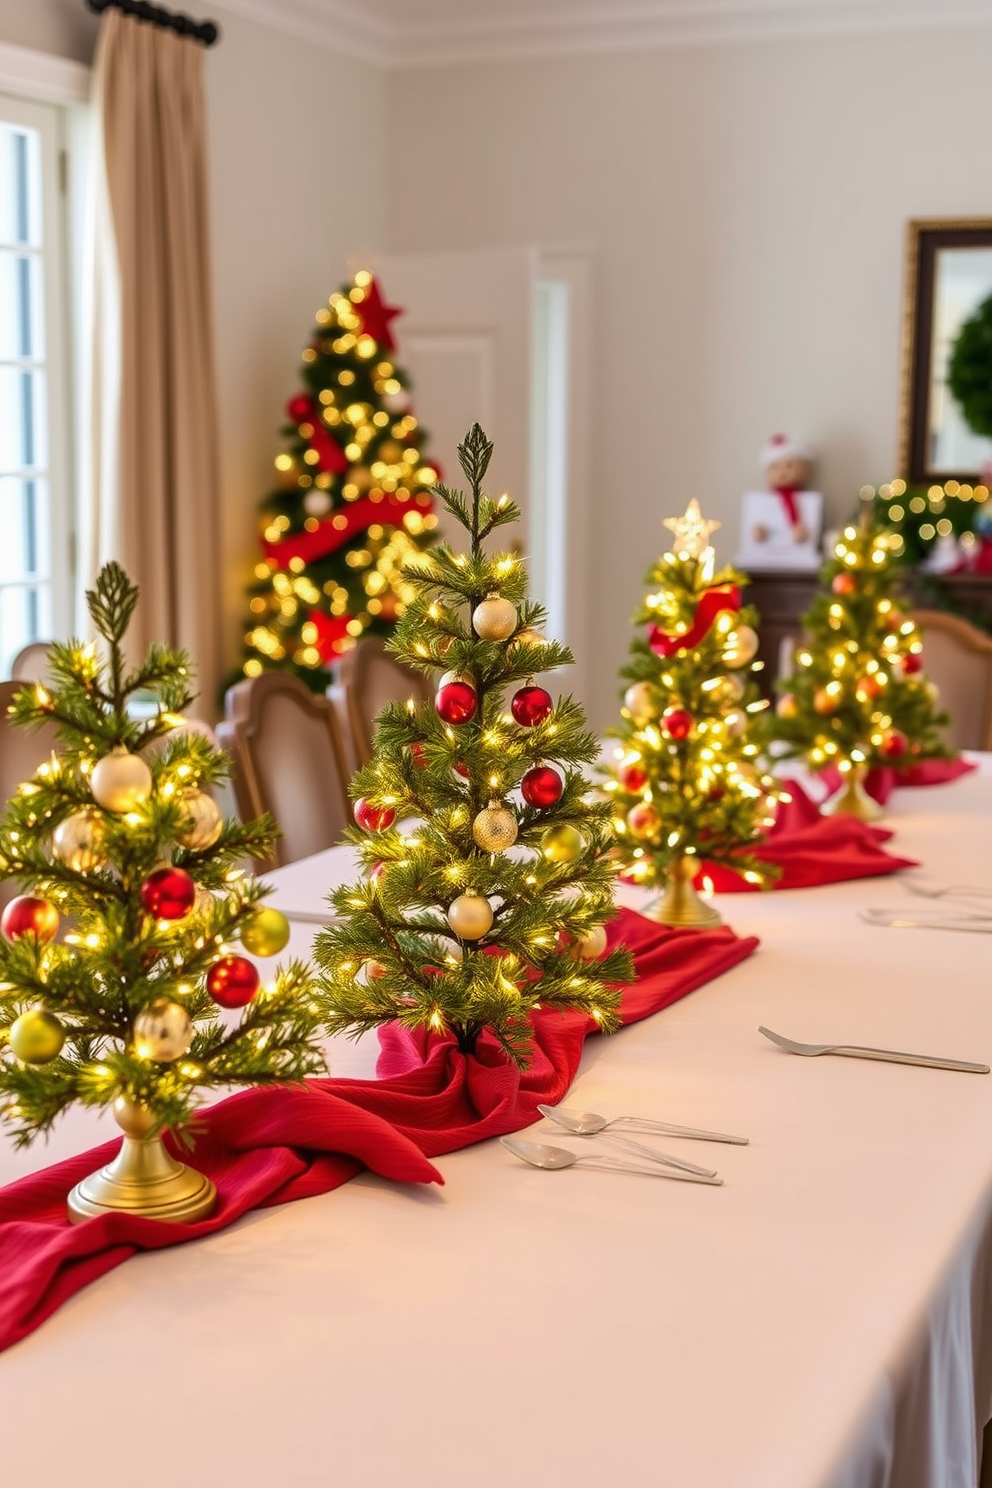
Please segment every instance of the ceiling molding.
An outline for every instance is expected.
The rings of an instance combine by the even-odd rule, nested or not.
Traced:
[[[477,4],[462,0],[222,0],[226,9],[342,54],[389,70],[532,58],[671,49],[992,25],[992,0],[641,0],[637,3],[541,0]]]
[[[0,42],[0,92],[32,99],[65,104],[86,102],[89,97],[91,72],[89,68],[80,63],[49,53]]]

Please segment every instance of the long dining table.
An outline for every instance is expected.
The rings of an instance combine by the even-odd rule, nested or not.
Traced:
[[[749,960],[657,1015],[608,1038],[589,1039],[568,1104],[611,1116],[629,1113],[748,1136],[746,1147],[659,1139],[657,1145],[720,1168],[722,1187],[603,1172],[591,1166],[539,1172],[491,1140],[436,1160],[444,1188],[398,1186],[366,1172],[333,1193],[253,1213],[208,1239],[136,1257],[68,1301],[42,1328],[0,1357],[3,1488],[297,1488],[320,1483],[359,1488],[976,1488],[983,1426],[992,1414],[992,1077],[841,1057],[795,1058],[758,1035],[759,1023],[799,1040],[869,1045],[992,1062],[992,919],[972,931],[872,926],[861,916],[873,906],[961,913],[963,900],[925,900],[908,886],[992,888],[992,757],[978,757],[978,771],[950,785],[895,793],[887,815],[900,853],[921,861],[912,873],[797,891],[724,895],[716,901],[728,924],[762,942]],[[355,875],[352,851],[340,847],[271,874],[272,903],[295,916],[291,951],[306,955],[329,888]],[[0,1182],[101,1141],[112,1128],[87,1113],[71,1113],[48,1142],[18,1153],[2,1138]],[[376,1039],[328,1043],[332,1074],[374,1076]],[[586,1138],[567,1139],[544,1121],[527,1134],[578,1149]],[[617,896],[636,909],[644,895],[622,887]]]

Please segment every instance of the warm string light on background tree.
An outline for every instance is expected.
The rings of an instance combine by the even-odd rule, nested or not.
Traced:
[[[304,389],[287,403],[286,449],[275,458],[276,489],[263,501],[262,549],[251,590],[242,674],[251,677],[273,668],[295,672],[316,692],[326,689],[328,667],[365,632],[386,636],[414,592],[402,573],[405,560],[431,543],[437,524],[430,492],[438,472],[423,453],[426,436],[412,411],[407,376],[396,364],[392,320],[401,312],[385,303],[375,277],[363,269],[318,311],[313,338],[302,354]]]
[[[363,863],[364,878],[332,895],[336,919],[317,939],[314,952],[323,970],[328,1029],[354,1035],[395,1020],[413,1030],[454,1033],[462,1051],[472,1052],[482,1031],[489,1029],[510,1059],[524,1065],[530,1048],[529,1014],[537,1005],[584,1011],[608,1031],[616,1026],[617,983],[632,979],[632,963],[626,950],[608,953],[604,923],[614,914],[609,805],[589,799],[583,768],[597,758],[598,742],[571,698],[554,698],[534,677],[572,662],[569,651],[540,633],[545,611],[528,600],[524,563],[510,553],[488,555],[484,540],[520,515],[507,495],[493,501],[481,489],[493,447],[476,424],[458,450],[471,493],[436,487],[439,500],[471,539],[468,553],[443,544],[411,565],[407,573],[416,592],[388,645],[402,662],[437,678],[434,701],[390,705],[378,716],[374,759],[352,781],[356,827],[348,831]]]
[[[750,721],[763,707],[752,677],[758,642],[754,611],[740,607],[744,577],[728,567],[715,574],[710,534],[721,524],[704,520],[694,499],[682,517],[665,519],[674,543],[648,571],[650,589],[633,622],[649,630],[633,639],[630,660],[620,674],[628,681],[619,726],[608,732],[622,740],[605,784],[613,803],[618,858],[632,883],[666,892],[646,913],[667,923],[702,926],[719,922],[719,914],[696,895],[692,886],[704,860],[737,869],[751,882],[762,882],[769,870],[750,851],[768,825],[775,795],[774,783],[759,767],[759,747],[749,736]]]
[[[69,1196],[74,1220],[114,1207],[174,1219],[200,1218],[213,1204],[212,1186],[201,1175],[174,1162],[159,1144],[153,1161],[146,1149],[166,1128],[182,1134],[207,1089],[293,1081],[323,1068],[308,969],[295,961],[264,985],[250,955],[272,956],[284,948],[290,933],[284,915],[261,904],[263,886],[244,874],[243,861],[267,855],[275,835],[271,822],[224,821],[209,791],[227,774],[227,760],[182,714],[192,700],[189,660],[183,652],[156,645],[133,671],[126,667],[122,643],[138,596],[121,568],[109,563],[86,598],[101,643],[54,645],[49,652],[46,683],[23,687],[10,707],[14,725],[56,724],[60,746],[14,794],[0,823],[0,876],[19,879],[28,891],[8,903],[0,922],[0,1112],[19,1146],[48,1130],[68,1105],[113,1106],[126,1137],[118,1169],[92,1175]],[[131,715],[134,698],[157,698],[156,712],[143,721]],[[156,1181],[136,1179],[133,1164]]]
[[[782,681],[771,732],[794,755],[801,755],[814,772],[835,764],[846,777],[844,786],[827,808],[869,818],[881,813],[860,785],[869,769],[878,766],[907,766],[919,759],[947,756],[939,731],[948,718],[936,710],[937,690],[925,676],[922,639],[899,594],[901,539],[884,525],[867,499],[859,523],[845,528],[821,574],[821,587],[802,622],[803,642],[794,655],[792,675]]]
[[[880,521],[887,525],[900,540],[893,547],[894,555],[910,565],[918,565],[930,558],[936,545],[952,548],[949,566],[969,566],[976,561],[984,545],[992,544],[992,507],[987,486],[951,480],[925,488],[912,488],[900,479],[875,487],[861,487],[861,500],[873,501]],[[934,598],[941,608],[947,602],[938,587],[930,584],[928,598]],[[926,575],[917,575],[916,582],[926,584]]]

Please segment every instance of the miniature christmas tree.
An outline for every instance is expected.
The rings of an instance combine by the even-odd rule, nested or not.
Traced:
[[[714,553],[708,538],[719,523],[704,520],[694,499],[682,517],[664,521],[674,536],[673,549],[663,554],[646,577],[651,588],[633,623],[650,627],[647,637],[637,636],[631,646],[631,659],[620,674],[630,682],[623,696],[622,725],[611,732],[622,741],[606,784],[613,801],[618,857],[633,883],[666,891],[645,913],[665,923],[702,927],[720,922],[718,913],[696,895],[693,884],[703,860],[733,868],[752,882],[762,882],[769,870],[750,851],[767,825],[773,782],[758,767],[759,746],[749,739],[749,719],[762,708],[751,675],[758,643],[752,610],[740,608],[743,576],[728,568],[714,574]]]
[[[225,757],[181,717],[191,700],[189,663],[185,653],[155,645],[136,669],[127,672],[121,645],[138,596],[121,567],[110,563],[86,598],[106,655],[94,643],[54,645],[49,652],[49,685],[26,686],[10,708],[15,725],[55,722],[62,747],[14,794],[0,823],[0,876],[18,878],[30,891],[9,902],[0,921],[0,1112],[20,1146],[47,1130],[71,1103],[113,1108],[126,1135],[120,1159],[80,1184],[69,1198],[71,1219],[120,1208],[168,1219],[196,1219],[209,1212],[215,1197],[208,1179],[173,1160],[159,1140],[166,1128],[182,1135],[205,1089],[293,1081],[323,1067],[307,969],[294,962],[263,989],[254,963],[234,947],[265,957],[283,949],[290,933],[284,916],[260,905],[263,887],[243,874],[242,860],[269,852],[274,833],[270,822],[224,822],[208,789],[226,774]],[[140,722],[128,710],[129,698],[152,691],[159,701],[153,716]],[[220,1014],[243,1008],[237,1022]]]
[[[429,492],[438,475],[423,453],[425,435],[412,411],[406,376],[393,360],[395,345],[390,322],[400,312],[385,303],[374,276],[362,270],[317,313],[314,337],[303,352],[303,390],[287,404],[286,449],[275,458],[277,488],[263,501],[262,560],[256,565],[242,671],[249,678],[269,669],[290,670],[319,693],[327,688],[327,668],[365,632],[387,636],[414,592],[402,571],[407,558],[431,543],[437,522]]]
[[[356,1034],[395,1020],[411,1029],[455,1033],[459,1048],[470,1053],[483,1029],[491,1030],[511,1061],[526,1064],[530,1043],[529,1012],[538,1005],[587,1012],[607,1031],[615,1028],[618,993],[610,984],[632,979],[631,959],[623,949],[607,954],[604,923],[613,913],[610,806],[588,799],[589,784],[579,768],[595,759],[599,748],[574,700],[553,698],[532,676],[571,663],[568,649],[541,636],[542,608],[526,600],[526,575],[520,559],[508,554],[488,556],[483,540],[520,514],[507,496],[492,500],[480,489],[493,447],[476,424],[458,449],[470,495],[438,486],[435,493],[472,540],[467,554],[443,545],[410,566],[409,577],[417,592],[388,645],[404,664],[441,675],[433,702],[389,705],[378,717],[375,758],[352,781],[357,827],[349,830],[366,871],[363,880],[332,895],[337,920],[316,938],[330,1031]]]
[[[787,745],[787,753],[802,756],[814,772],[835,764],[846,778],[840,793],[825,807],[868,819],[881,813],[862,788],[863,778],[873,766],[904,766],[923,758],[947,756],[938,731],[948,718],[935,710],[936,690],[923,673],[922,641],[899,596],[901,538],[885,526],[879,514],[866,504],[858,524],[846,526],[831,559],[821,571],[821,588],[803,619],[804,643],[794,656],[794,671],[782,682],[772,733]]]

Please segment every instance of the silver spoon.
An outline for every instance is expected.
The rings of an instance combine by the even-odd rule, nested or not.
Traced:
[[[723,1181],[719,1176],[704,1176],[665,1166],[650,1166],[627,1162],[605,1154],[593,1153],[577,1153],[571,1150],[511,1137],[504,1136],[499,1140],[509,1151],[532,1166],[546,1170],[556,1170],[580,1164],[592,1165],[609,1170],[711,1185],[722,1185]]]
[[[615,1126],[621,1126],[625,1129],[645,1133],[654,1133],[747,1146],[748,1138],[676,1125],[634,1116],[625,1116],[609,1119],[597,1114],[564,1107],[539,1104],[537,1108],[541,1114],[574,1134],[581,1135],[597,1134]]]

